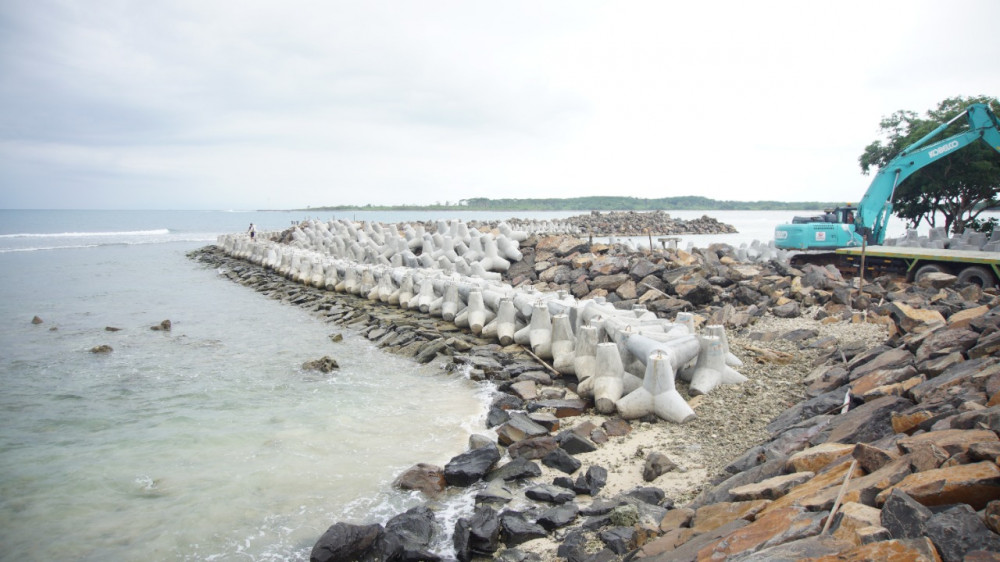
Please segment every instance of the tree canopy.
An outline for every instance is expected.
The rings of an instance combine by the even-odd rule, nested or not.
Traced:
[[[978,218],[985,209],[1000,206],[1000,153],[984,143],[976,142],[945,156],[914,173],[897,187],[894,196],[894,213],[916,228],[924,221],[930,227],[939,226],[939,221],[943,218],[943,226],[952,233],[961,234],[966,228],[989,229],[993,225]],[[900,110],[881,120],[880,127],[883,139],[877,140],[868,145],[858,160],[862,170],[866,175],[874,168],[883,167],[903,150],[960,113],[968,106],[975,103],[987,104],[995,113],[1000,114],[1000,101],[994,97],[979,96],[970,98],[958,97],[945,99],[923,117],[912,111]],[[934,140],[941,140],[968,128],[967,121],[959,118]]]

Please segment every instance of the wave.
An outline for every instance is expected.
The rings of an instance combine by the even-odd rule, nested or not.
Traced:
[[[91,244],[69,244],[40,246],[18,247],[0,247],[0,254],[19,252],[48,251],[52,250],[83,249],[117,246],[135,246],[190,242],[205,243],[214,243],[216,240],[216,234],[199,236],[197,235],[166,239],[152,240],[138,240],[130,241],[120,240],[112,242],[97,243]]]
[[[50,238],[63,237],[67,238],[76,237],[121,236],[160,236],[170,234],[170,229],[163,229],[128,231],[88,232],[39,233],[26,233],[0,234],[0,239],[5,238]]]

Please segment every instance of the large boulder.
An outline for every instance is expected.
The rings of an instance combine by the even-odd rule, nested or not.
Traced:
[[[329,527],[315,544],[310,555],[310,562],[336,562],[348,560],[363,560],[383,534],[383,528],[380,524],[364,525],[357,525],[339,522]]]
[[[468,451],[452,458],[446,465],[444,471],[445,480],[449,485],[466,487],[482,479],[500,458],[500,454],[496,447],[483,447]]]

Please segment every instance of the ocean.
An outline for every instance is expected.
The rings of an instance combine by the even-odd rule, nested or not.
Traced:
[[[291,306],[264,297],[185,257],[186,252],[213,243],[220,233],[244,232],[252,221],[259,231],[280,230],[308,217],[383,221],[447,219],[558,218],[579,213],[352,213],[177,211],[0,211],[0,560],[306,560],[314,542],[334,521],[381,522],[423,500],[418,494],[393,491],[390,483],[403,470],[421,461],[441,465],[465,449],[470,433],[481,432],[491,387],[379,351],[367,340]],[[737,226],[740,234],[682,237],[682,244],[741,243],[771,238],[775,224],[789,220],[793,212],[689,212],[670,213],[683,219],[709,215]],[[301,370],[301,364],[326,355],[336,358],[342,368],[327,376]],[[455,498],[440,507],[448,523],[472,506],[469,498]],[[171,331],[150,329],[169,318]],[[89,352],[99,345],[112,346],[109,354]]]

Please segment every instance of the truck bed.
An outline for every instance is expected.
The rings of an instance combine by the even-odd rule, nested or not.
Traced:
[[[915,259],[964,263],[974,263],[992,265],[1000,264],[1000,252],[990,252],[909,247],[875,245],[867,247],[865,253],[867,257],[874,257],[897,258],[907,260]],[[846,255],[861,256],[862,252],[861,247],[843,248],[835,250],[837,254]]]

